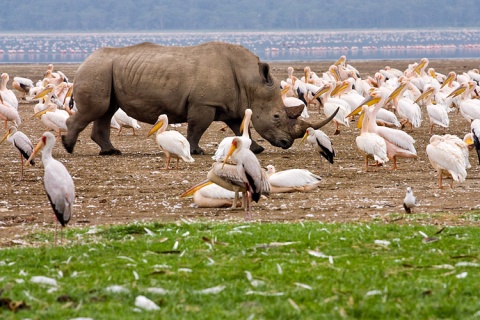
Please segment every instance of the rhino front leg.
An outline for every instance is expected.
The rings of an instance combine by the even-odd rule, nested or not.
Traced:
[[[99,145],[101,149],[99,155],[120,155],[121,151],[113,147],[111,143],[110,136],[110,125],[111,119],[116,110],[112,107],[110,107],[107,113],[106,113],[96,120],[94,121],[91,134],[91,139]]]
[[[234,133],[237,136],[241,135],[240,130],[241,121],[235,120],[231,120],[233,121],[225,121],[225,122]],[[264,148],[251,138],[251,131],[249,128],[249,135],[252,141],[252,143],[250,147],[250,150],[256,154],[258,154],[264,151]]]
[[[75,113],[75,114],[68,118],[66,124],[68,129],[66,134],[62,136],[62,143],[64,147],[68,153],[73,153],[78,137],[79,133],[85,129],[86,127],[92,120],[90,117],[84,117],[80,111]]]
[[[187,139],[190,144],[190,154],[205,154],[204,150],[199,146],[199,142],[201,138],[204,133],[215,119],[215,108],[211,108],[207,107],[199,108],[197,107],[193,113],[190,109],[189,112],[187,122],[188,123],[187,132]]]

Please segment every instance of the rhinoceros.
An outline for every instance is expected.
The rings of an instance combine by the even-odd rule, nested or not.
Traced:
[[[167,114],[170,123],[188,122],[187,135],[192,155],[205,153],[199,146],[200,138],[213,121],[224,121],[236,135],[240,135],[240,124],[247,107],[253,110],[252,123],[256,131],[274,146],[285,148],[289,148],[295,139],[302,137],[307,127],[318,128],[329,122],[329,118],[313,125],[298,118],[303,108],[288,115],[282,100],[279,83],[270,73],[269,64],[260,62],[257,56],[243,46],[219,42],[210,42],[194,46],[162,46],[146,42],[131,46],[119,48],[106,47],[96,50],[80,65],[75,75],[73,94],[78,111],[67,120],[68,133],[62,136],[62,142],[68,152],[72,153],[79,134],[89,123],[94,122],[90,138],[101,147],[100,155],[120,154],[121,152],[112,145],[110,139],[110,123],[112,117],[119,107],[123,109],[129,116],[146,123],[154,124],[160,114]],[[251,149],[258,154],[264,149],[253,141]]]

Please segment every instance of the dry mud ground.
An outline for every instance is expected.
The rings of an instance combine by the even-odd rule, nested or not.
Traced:
[[[448,225],[479,224],[475,215],[464,215],[469,212],[478,210],[480,185],[478,161],[473,151],[470,155],[471,168],[465,183],[456,183],[453,188],[438,189],[436,172],[432,168],[424,151],[429,140],[427,115],[424,109],[422,127],[409,133],[415,138],[418,159],[398,159],[399,169],[391,172],[391,164],[365,173],[363,159],[356,147],[355,138],[359,132],[354,126],[343,128],[340,135],[333,136],[333,123],[323,128],[333,141],[337,154],[330,176],[326,176],[327,166],[309,146],[300,144],[298,139],[288,151],[274,147],[253,131],[253,136],[266,150],[257,157],[262,165],[274,164],[278,170],[293,168],[305,168],[323,177],[322,185],[315,192],[305,193],[273,194],[254,205],[253,219],[258,222],[311,220],[327,222],[368,221],[377,220],[393,223],[408,223],[412,218],[421,223]],[[68,154],[58,141],[54,149],[54,157],[63,162],[73,177],[76,188],[76,204],[70,226],[79,227],[130,223],[136,221],[158,221],[163,222],[183,220],[243,221],[244,211],[236,210],[195,208],[192,200],[176,197],[191,186],[205,179],[212,162],[211,157],[219,141],[233,133],[219,131],[224,123],[214,123],[203,136],[201,144],[208,155],[194,156],[195,162],[191,164],[181,162],[179,171],[164,171],[165,159],[153,137],[145,138],[152,125],[141,123],[142,128],[134,135],[127,128],[118,136],[112,131],[112,143],[124,153],[120,156],[98,156],[99,148],[90,138],[90,127],[81,133],[74,154]],[[21,239],[25,234],[53,228],[54,216],[43,187],[43,168],[39,158],[37,166],[26,169],[24,181],[19,181],[19,153],[6,141],[0,147],[0,247],[22,243]],[[33,104],[22,102],[19,107],[23,123],[20,128],[36,144],[45,129],[38,118],[32,119]],[[316,72],[324,72],[332,62],[271,63],[273,74],[280,79],[287,78],[287,66],[295,67],[295,75],[301,76],[303,68],[308,65]],[[41,78],[47,66],[42,64],[2,65],[0,72],[7,72],[12,80],[14,76],[28,77],[35,81]],[[434,60],[428,65],[445,74],[453,70],[458,74],[479,66],[480,60]],[[403,70],[413,61],[348,61],[365,77],[388,65]],[[402,202],[407,185],[413,187],[419,202],[415,215],[403,216]],[[449,133],[463,137],[469,130],[469,124],[457,113],[452,113]],[[55,69],[63,71],[72,82],[78,64],[55,65]],[[312,118],[325,117],[312,108],[310,114]],[[186,126],[177,129],[186,135]],[[1,128],[1,137],[6,131]],[[11,88],[11,79],[7,87]]]

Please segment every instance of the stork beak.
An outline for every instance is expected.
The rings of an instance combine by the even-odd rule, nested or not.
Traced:
[[[450,83],[455,79],[455,75],[453,74],[449,74],[449,75],[444,81],[440,87],[440,89],[441,89],[446,86]]]
[[[41,140],[38,142],[31,155],[26,162],[25,165],[26,166],[30,165],[31,159],[32,161],[37,154],[45,145],[43,141],[43,139],[39,139]]]
[[[455,97],[463,93],[466,89],[466,87],[465,86],[461,86],[459,87],[450,93],[447,97],[447,98],[450,97]]]
[[[0,144],[4,142],[6,140],[10,133],[10,129],[9,129],[4,136],[0,142]]]
[[[308,132],[306,132],[303,137],[301,141],[301,143],[304,143],[308,136]]]
[[[193,196],[195,192],[199,190],[208,185],[212,184],[213,183],[209,181],[205,181],[198,184],[191,188],[186,191],[179,196],[180,198],[191,197]]]
[[[47,87],[49,88],[46,88],[33,97],[33,99],[38,99],[43,97],[52,91],[54,89],[51,87]]]
[[[417,103],[423,99],[425,99],[429,94],[433,92],[434,89],[433,88],[429,88],[429,89],[423,92],[415,101],[415,103]]]
[[[237,147],[235,143],[232,143],[228,152],[225,158],[223,163],[222,168],[222,170],[227,161],[236,149]]]
[[[147,137],[148,137],[157,131],[162,127],[163,123],[163,122],[161,119],[159,122],[158,120],[155,124],[151,129],[147,135]]]

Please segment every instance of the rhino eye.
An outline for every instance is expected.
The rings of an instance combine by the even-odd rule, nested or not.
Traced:
[[[277,113],[275,113],[274,116],[275,119],[279,119],[280,117],[281,116]]]

